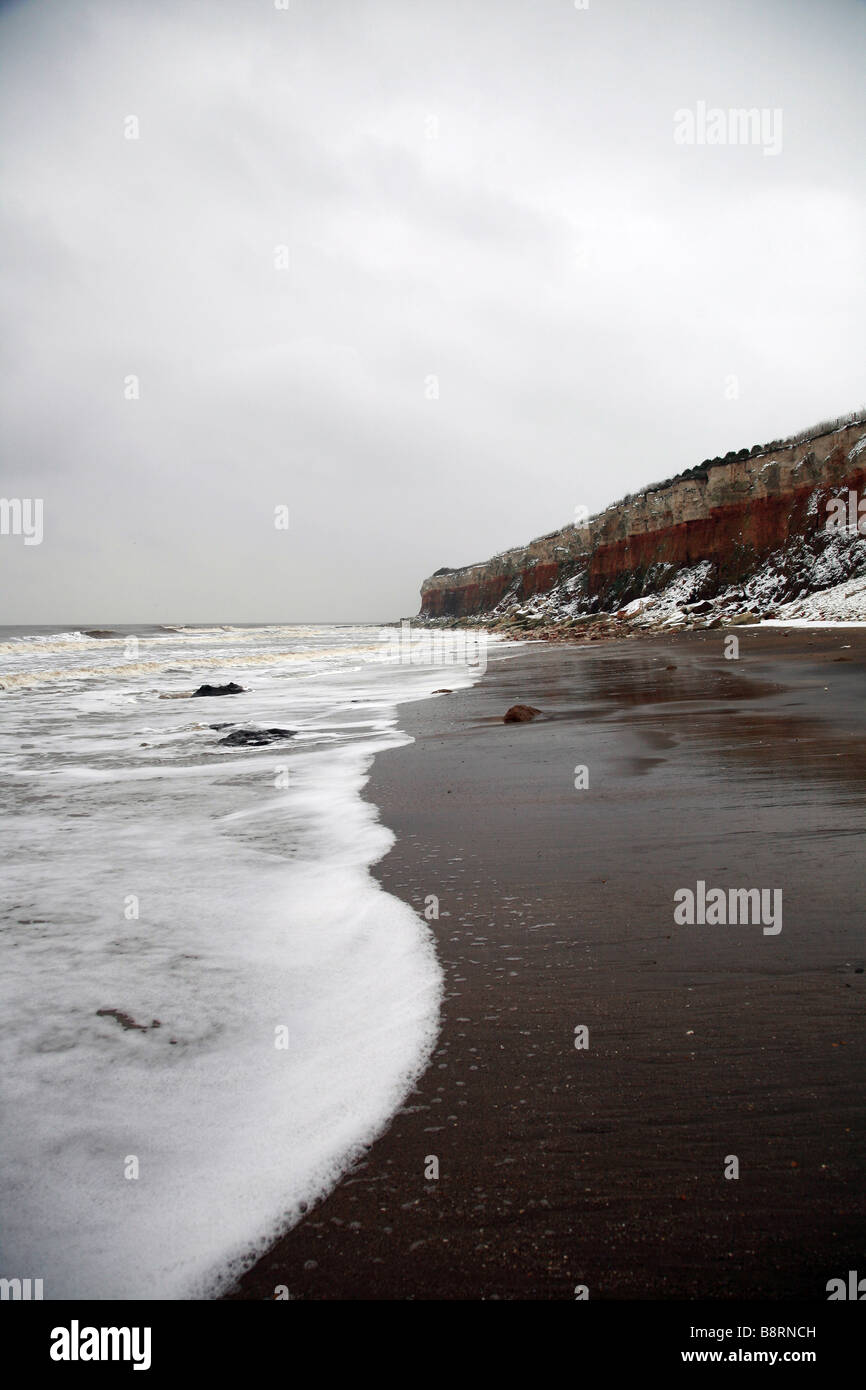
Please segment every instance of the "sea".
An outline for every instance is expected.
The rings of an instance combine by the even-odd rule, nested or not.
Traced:
[[[45,1298],[179,1299],[217,1296],[346,1171],[399,1108],[427,1063],[437,1034],[443,983],[427,921],[380,887],[369,871],[394,842],[363,790],[375,754],[411,741],[400,729],[399,704],[470,686],[482,676],[489,637],[365,625],[121,627],[96,637],[83,630],[0,628],[0,859],[2,863],[0,1015],[0,1277],[42,1279]],[[221,741],[237,730],[284,730],[265,746],[234,746]],[[200,684],[242,685],[239,695],[193,697]]]

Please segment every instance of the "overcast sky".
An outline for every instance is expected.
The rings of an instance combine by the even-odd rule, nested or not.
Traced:
[[[866,402],[866,88],[864,0],[588,0],[389,0],[213,0],[15,0],[0,6],[2,496],[44,499],[43,543],[0,535],[1,622],[384,620],[416,612],[420,581],[437,567],[478,561],[712,455],[765,441]],[[781,111],[780,140],[719,145],[677,143],[675,114],[703,104]],[[289,530],[274,526],[277,506],[289,508]]]

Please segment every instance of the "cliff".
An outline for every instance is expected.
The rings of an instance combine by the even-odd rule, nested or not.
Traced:
[[[706,600],[733,588],[759,584],[763,610],[813,588],[837,582],[866,567],[866,543],[855,534],[828,532],[828,499],[853,492],[866,497],[866,420],[862,412],[789,439],[710,461],[613,505],[580,526],[573,524],[478,564],[438,572],[423,582],[419,617],[429,621],[552,616],[611,613],[663,592],[682,573],[696,574],[699,599]],[[819,563],[825,550],[834,546],[834,563]]]

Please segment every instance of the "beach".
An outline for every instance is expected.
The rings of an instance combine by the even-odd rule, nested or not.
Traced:
[[[493,648],[487,673],[476,686],[400,707],[399,724],[415,742],[377,754],[365,793],[397,841],[373,871],[385,889],[427,916],[446,983],[440,1032],[430,1064],[398,1113],[351,1171],[248,1271],[229,1297],[251,1299],[826,1299],[826,1282],[862,1265],[866,1225],[863,1036],[862,826],[866,773],[861,724],[866,675],[864,628],[783,629],[738,627],[739,657],[726,660],[724,630],[621,641]],[[677,923],[675,894],[710,888],[782,891],[779,919]],[[503,725],[504,711],[519,701],[543,711],[531,724]]]

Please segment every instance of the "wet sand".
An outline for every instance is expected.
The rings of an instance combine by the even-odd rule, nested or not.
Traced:
[[[270,1299],[279,1284],[301,1299],[572,1299],[583,1284],[591,1299],[826,1298],[826,1280],[866,1269],[866,1124],[864,865],[866,630],[793,631],[738,629],[740,660],[724,659],[724,631],[577,646],[536,644],[496,651],[480,685],[401,710],[401,723],[417,742],[377,757],[367,793],[398,838],[376,873],[385,887],[423,912],[429,894],[439,897],[439,920],[431,922],[446,980],[441,1033],[432,1063],[392,1124],[339,1186],[249,1270],[232,1297]],[[783,931],[767,936],[760,925],[675,925],[673,893],[700,880],[709,886],[783,889]],[[541,707],[545,717],[526,725],[502,725],[504,710],[518,701]],[[588,789],[574,788],[578,765],[588,768]],[[739,1179],[724,1178],[730,1155],[739,1159]],[[579,1026],[588,1028],[588,1048],[573,1045]]]

